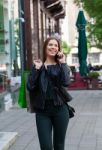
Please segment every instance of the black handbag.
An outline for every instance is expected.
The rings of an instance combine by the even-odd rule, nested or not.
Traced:
[[[60,95],[65,102],[70,102],[72,99],[72,97],[68,92],[66,87],[61,86],[60,88],[59,86],[59,91]]]
[[[61,86],[59,89],[59,94],[67,106],[68,108],[69,114],[69,118],[73,118],[75,113],[75,109],[66,102],[70,102],[72,99],[72,97],[68,92],[66,87]]]
[[[64,103],[67,105],[69,113],[69,118],[73,118],[74,117],[75,109],[66,102],[70,102],[72,100],[72,96],[68,93],[67,88],[63,86],[60,87],[54,86],[54,88],[59,96],[60,96]],[[52,83],[53,83],[50,77],[49,78]]]
[[[66,103],[67,106],[69,111],[69,118],[73,118],[75,115],[75,109],[73,107]]]

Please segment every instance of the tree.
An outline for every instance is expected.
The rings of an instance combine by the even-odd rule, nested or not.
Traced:
[[[68,55],[71,49],[70,48],[66,42],[67,41],[62,41],[62,45],[63,53],[66,55]]]
[[[66,59],[67,57],[67,56],[69,53],[71,49],[66,42],[67,41],[62,41],[62,46],[63,54],[64,52]]]
[[[82,0],[83,4],[83,8],[85,9],[88,14],[90,18],[93,18],[94,22],[93,24],[89,23],[88,27],[87,30],[88,28],[89,35],[88,37],[92,44],[91,46],[94,46],[98,48],[102,49],[102,10],[101,12],[102,6],[102,0]],[[74,0],[74,1],[79,7],[80,3],[80,0]]]

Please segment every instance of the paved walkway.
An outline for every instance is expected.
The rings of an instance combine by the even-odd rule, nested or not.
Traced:
[[[74,99],[71,103],[71,105],[75,107],[76,111],[76,116],[72,119],[70,119],[69,126],[67,132],[67,134],[65,146],[65,150],[102,150],[102,90],[97,91],[93,90],[88,90],[90,91],[69,91],[72,95]],[[35,119],[35,115],[33,114],[27,113],[25,109],[24,110],[20,109],[16,106],[8,112],[4,112],[0,113],[0,132],[18,132],[18,136],[15,142],[9,149],[10,150],[40,150],[38,140],[36,129]],[[46,128],[45,131],[46,133]]]

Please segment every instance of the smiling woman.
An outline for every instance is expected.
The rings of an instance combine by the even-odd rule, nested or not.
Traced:
[[[27,88],[29,92],[30,96],[31,110],[36,113],[36,122],[38,134],[41,150],[49,150],[54,148],[54,150],[64,150],[65,137],[68,124],[69,120],[69,110],[66,104],[68,102],[65,98],[65,101],[59,94],[59,88],[61,91],[61,87],[68,87],[68,86],[70,82],[70,72],[69,68],[65,62],[65,57],[63,53],[62,51],[61,53],[60,43],[56,38],[50,37],[45,42],[43,48],[43,61],[39,60],[34,60],[33,62],[34,64],[31,72],[28,77]],[[53,140],[54,144],[52,144],[52,131],[53,129],[54,138]],[[55,90],[58,89],[57,91]],[[46,128],[46,133],[45,131]]]

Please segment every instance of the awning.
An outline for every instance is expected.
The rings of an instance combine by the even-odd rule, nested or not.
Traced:
[[[65,16],[65,10],[62,10],[62,11],[54,15],[54,18],[58,19],[59,18],[64,18]]]
[[[45,7],[48,9],[49,9],[53,7],[54,6],[55,6],[59,5],[60,1],[58,0],[58,1],[50,3]]]
[[[60,12],[63,10],[63,6],[60,4],[62,3],[58,4],[57,6],[54,5],[51,9],[50,7],[49,11],[52,15]]]
[[[45,2],[44,0],[44,5],[47,10],[48,10],[52,17],[57,18],[57,19],[60,18],[64,18],[65,16],[65,11],[62,4],[60,0],[46,0]]]
[[[60,2],[60,0],[46,0],[44,3],[44,5],[47,9],[59,4]]]

